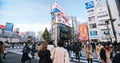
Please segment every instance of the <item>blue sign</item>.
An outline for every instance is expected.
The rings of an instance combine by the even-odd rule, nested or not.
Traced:
[[[86,7],[86,9],[89,9],[94,7],[94,2],[92,1],[85,3]]]
[[[59,12],[61,11],[57,8],[54,8],[53,11],[54,13]]]
[[[13,23],[8,23],[7,21],[6,26],[6,30],[9,31],[13,31],[13,25],[14,27]]]

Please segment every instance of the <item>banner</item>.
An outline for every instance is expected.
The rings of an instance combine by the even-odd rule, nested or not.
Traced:
[[[56,19],[55,20],[56,22],[54,23],[61,23],[66,25],[71,26],[69,19],[70,21],[70,17],[63,11],[61,6],[55,2],[56,3],[52,4],[51,11],[52,15],[52,19],[54,15]],[[52,21],[54,22],[53,19]]]
[[[88,40],[88,28],[87,24],[80,24],[78,28],[79,39],[82,40]]]

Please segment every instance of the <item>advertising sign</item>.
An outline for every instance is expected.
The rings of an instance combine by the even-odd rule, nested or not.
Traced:
[[[80,24],[78,28],[79,38],[81,40],[88,40],[88,28],[87,24]]]
[[[86,9],[89,9],[94,7],[94,2],[92,1],[85,3],[86,7]]]
[[[14,27],[13,23],[10,23],[6,22],[6,30],[9,31],[13,31],[13,27]]]
[[[61,23],[66,25],[71,26],[70,19],[70,17],[63,11],[61,6],[57,3],[55,2],[56,3],[52,4],[51,9],[52,21],[52,25],[54,23]],[[55,22],[55,21],[56,21],[57,22]]]
[[[90,31],[90,35],[89,33],[90,37],[91,38],[98,38],[98,34],[96,30],[94,31]]]

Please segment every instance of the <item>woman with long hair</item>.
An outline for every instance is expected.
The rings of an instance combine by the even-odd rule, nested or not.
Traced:
[[[38,52],[39,59],[39,63],[52,63],[52,60],[50,58],[51,55],[49,50],[47,48],[47,43],[45,42],[44,41],[41,45],[40,50]]]

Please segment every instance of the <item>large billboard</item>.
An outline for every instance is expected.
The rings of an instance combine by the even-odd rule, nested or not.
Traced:
[[[78,26],[78,30],[79,38],[77,39],[82,40],[88,40],[88,28],[87,24],[81,24]]]
[[[89,9],[94,7],[94,2],[92,1],[85,3],[86,7],[86,9]]]
[[[13,23],[6,22],[6,31],[13,31],[13,27],[14,27]]]
[[[52,4],[51,9],[52,20],[52,24],[59,23],[65,24],[66,25],[71,26],[71,24],[70,20],[71,20],[69,16],[63,11],[61,6],[57,3],[55,2],[56,3]]]

